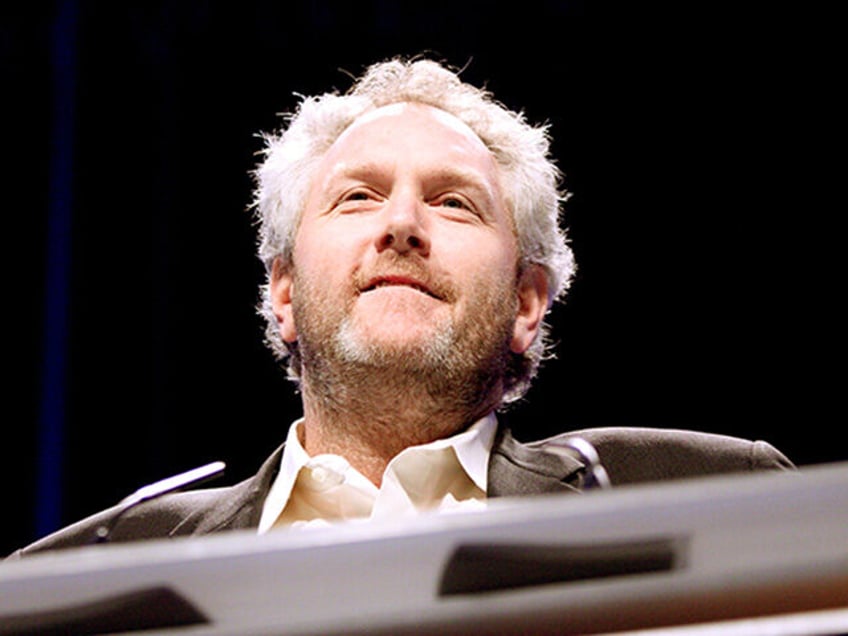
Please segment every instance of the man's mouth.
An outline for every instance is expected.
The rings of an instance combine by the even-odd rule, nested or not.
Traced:
[[[367,283],[359,292],[364,293],[387,287],[407,287],[434,298],[441,299],[439,295],[429,288],[428,285],[421,281],[411,277],[399,275],[388,275],[371,278]]]

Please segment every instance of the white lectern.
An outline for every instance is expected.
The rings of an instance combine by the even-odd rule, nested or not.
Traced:
[[[490,501],[487,510],[306,531],[282,531],[263,536],[240,532],[198,538],[81,548],[0,564],[0,634],[98,633],[140,630],[184,635],[381,634],[555,634],[620,632],[651,629],[663,634],[721,630],[734,633],[832,634],[848,633],[848,463],[809,467],[797,473],[744,475],[621,488],[581,495]]]

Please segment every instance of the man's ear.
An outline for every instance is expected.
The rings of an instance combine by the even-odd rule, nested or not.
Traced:
[[[280,258],[276,258],[273,263],[269,288],[269,292],[274,314],[276,318],[282,340],[286,342],[293,342],[297,339],[297,335],[292,308],[293,278],[290,271],[290,267],[285,266]]]
[[[511,351],[517,354],[522,354],[530,347],[541,328],[542,322],[548,307],[548,283],[547,276],[543,268],[538,265],[528,265],[522,272],[519,278],[517,291],[518,297],[518,308],[510,347]]]

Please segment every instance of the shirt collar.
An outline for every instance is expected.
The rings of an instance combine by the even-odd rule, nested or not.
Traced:
[[[280,470],[271,487],[264,503],[258,531],[261,535],[271,528],[289,500],[295,482],[301,468],[306,465],[310,458],[301,444],[298,432],[304,418],[300,418],[290,426],[287,436],[282,457]]]
[[[439,450],[452,447],[457,459],[462,468],[473,482],[484,494],[487,490],[487,478],[489,457],[497,429],[497,421],[494,413],[490,413],[461,433],[426,444],[407,448],[391,461],[400,460],[404,453],[422,450]],[[288,502],[300,471],[311,459],[301,444],[299,432],[303,422],[303,417],[293,423],[289,429],[281,462],[280,472],[274,481],[265,500],[258,530],[260,534],[267,532],[285,508]]]
[[[430,443],[410,448],[436,450],[453,447],[460,465],[478,488],[484,492],[487,492],[487,475],[489,458],[497,427],[497,421],[494,413],[490,413],[462,432],[447,438],[440,439]],[[402,454],[411,449],[406,449]]]

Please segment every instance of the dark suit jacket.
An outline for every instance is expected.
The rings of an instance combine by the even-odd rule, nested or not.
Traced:
[[[488,472],[488,496],[518,496],[561,492],[572,493],[581,491],[586,466],[574,453],[560,450],[556,443],[579,436],[595,447],[613,486],[747,471],[792,468],[791,461],[766,442],[753,442],[720,435],[658,429],[618,428],[599,428],[572,432],[528,444],[520,443],[506,430],[499,431],[491,454]],[[277,473],[283,450],[281,446],[262,466],[256,475],[232,487],[199,490],[168,495],[141,504],[126,513],[115,525],[110,536],[113,542],[204,534],[257,527],[265,497]],[[97,528],[108,523],[121,507],[116,506],[61,530],[13,554],[13,558],[41,551],[89,544],[93,542]]]

